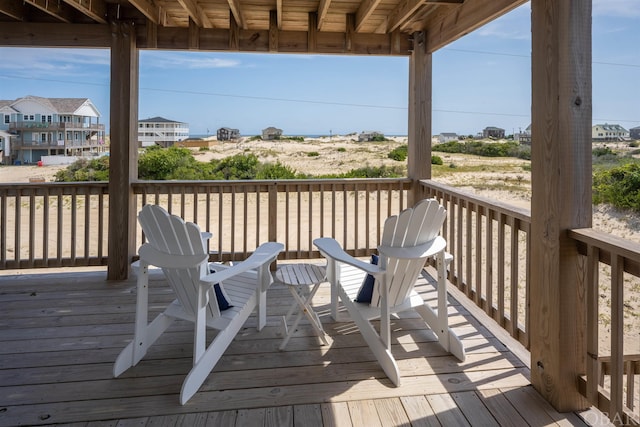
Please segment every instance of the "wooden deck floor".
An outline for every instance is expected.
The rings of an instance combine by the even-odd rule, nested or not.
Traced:
[[[559,414],[542,399],[529,384],[529,368],[453,299],[449,315],[468,352],[467,361],[462,364],[439,348],[433,333],[414,317],[409,316],[393,321],[393,349],[403,375],[401,388],[392,387],[352,323],[333,323],[328,315],[329,285],[322,285],[314,301],[329,337],[329,346],[322,346],[308,323],[304,323],[283,352],[277,350],[282,338],[280,319],[294,301],[283,285],[274,284],[268,294],[269,314],[267,327],[258,333],[251,318],[197,394],[183,407],[178,398],[182,382],[191,365],[192,337],[189,323],[177,323],[151,348],[146,358],[119,378],[112,378],[112,365],[119,352],[132,337],[135,306],[135,281],[105,282],[105,272],[44,272],[34,275],[0,276],[0,426],[61,424],[100,426],[158,425],[267,426],[465,426],[586,425],[576,413]],[[159,312],[173,297],[159,275],[154,275],[150,293],[153,309]],[[420,282],[426,300],[435,296],[427,280]]]

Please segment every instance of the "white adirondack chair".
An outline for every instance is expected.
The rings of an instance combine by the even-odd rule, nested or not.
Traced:
[[[327,261],[327,277],[332,287],[332,316],[338,321],[338,296],[386,374],[396,386],[400,386],[400,372],[391,351],[390,330],[390,315],[414,309],[438,337],[440,344],[462,362],[465,358],[465,351],[460,340],[448,326],[446,279],[446,267],[453,257],[445,252],[446,240],[438,235],[447,212],[435,199],[424,199],[415,206],[387,219],[384,225],[382,241],[378,249],[379,257],[378,266],[349,256],[333,238],[321,238],[313,241]],[[438,304],[436,310],[427,305],[415,290],[414,285],[426,262],[429,257],[435,257],[438,271]],[[367,273],[375,278],[371,303],[355,301]],[[376,331],[370,320],[380,318],[380,332]]]
[[[188,320],[195,323],[194,332],[193,366],[183,383],[180,398],[181,404],[185,404],[197,391],[254,310],[258,310],[258,331],[266,324],[266,291],[273,280],[268,267],[285,247],[281,243],[269,242],[260,246],[246,260],[231,267],[215,263],[208,263],[208,254],[203,243],[203,235],[196,224],[187,222],[175,215],[170,215],[161,207],[154,205],[145,205],[137,217],[148,241],[139,248],[140,257],[137,284],[137,300],[134,338],[119,355],[114,365],[113,373],[116,377],[139,362],[144,356],[147,350],[176,319]],[[151,265],[161,268],[177,299],[152,321],[148,324],[148,267]],[[221,282],[232,307],[220,312],[214,286]],[[220,330],[210,344],[206,344],[206,327]],[[215,272],[209,273],[212,268]]]

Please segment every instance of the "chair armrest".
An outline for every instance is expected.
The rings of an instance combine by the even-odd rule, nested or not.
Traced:
[[[393,247],[384,245],[380,245],[378,248],[379,253],[390,258],[413,259],[426,258],[437,254],[446,248],[446,241],[442,236],[437,236],[436,238],[418,246],[408,247]]]
[[[385,272],[378,266],[355,258],[345,252],[338,243],[337,241],[331,238],[318,238],[313,241],[313,243],[320,251],[323,255],[336,261],[350,265],[362,270],[374,276],[374,277]]]
[[[210,274],[208,274],[200,279],[201,283],[208,285],[222,282],[241,273],[258,268],[266,264],[269,264],[275,260],[280,252],[284,249],[284,245],[276,242],[269,242],[261,245],[245,260],[230,267],[227,267]]]

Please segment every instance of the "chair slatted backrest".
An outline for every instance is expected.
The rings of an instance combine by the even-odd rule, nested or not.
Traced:
[[[161,252],[173,255],[194,255],[207,254],[203,243],[199,226],[190,222],[186,222],[178,216],[169,214],[165,209],[156,205],[145,205],[139,214],[138,218],[148,243]],[[190,316],[195,316],[197,309],[198,288],[201,276],[202,266],[192,268],[162,268],[169,284],[175,293],[177,298],[186,314]],[[216,304],[208,304],[209,310],[207,314],[212,317],[217,317],[221,314]]]
[[[384,225],[381,244],[385,246],[407,248],[417,247],[435,239],[439,233],[446,216],[446,210],[434,199],[426,199],[421,201],[412,208],[406,209],[398,215],[387,218]],[[389,258],[381,254],[379,263],[386,271],[386,279],[389,292],[389,299],[388,303],[391,307],[401,304],[409,295],[426,262],[426,257],[410,259],[406,258]],[[380,306],[380,295],[377,282],[374,287],[371,306]]]

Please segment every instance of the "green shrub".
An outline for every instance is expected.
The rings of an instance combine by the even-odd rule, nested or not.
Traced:
[[[311,152],[307,152],[307,156],[310,157],[318,157],[320,155],[317,151],[313,151]]]
[[[597,147],[593,149],[592,150],[592,155],[595,157],[599,157],[613,155],[615,156],[615,154],[610,148],[605,146],[606,147]]]
[[[55,176],[54,181],[59,182],[97,181],[108,181],[109,177],[109,156],[102,156],[91,160],[83,159],[78,160],[67,167],[58,171]]]
[[[140,156],[138,162],[138,177],[142,180],[164,180],[169,178],[173,172],[180,168],[189,168],[196,169],[197,165],[195,160],[189,149],[174,147],[164,148],[148,147]]]
[[[211,171],[212,179],[225,180],[231,180],[254,179],[257,173],[259,161],[256,155],[252,154],[244,155],[242,153],[219,160],[211,160],[212,170]]]
[[[640,213],[640,162],[631,162],[626,164],[608,169],[596,171],[593,177],[593,200],[594,204],[606,203],[610,204],[619,209],[629,209]]]
[[[345,147],[338,147],[337,150],[339,152],[345,152],[347,151]]]
[[[288,166],[284,165],[279,162],[274,163],[267,163],[260,166],[257,171],[255,178],[258,179],[294,179],[298,177],[296,173],[293,169]]]
[[[431,158],[431,164],[436,165],[443,165],[443,160],[441,157],[434,155],[432,155]]]
[[[408,151],[408,145],[402,145],[395,148],[388,154],[388,158],[398,161],[404,161],[407,159]]]

